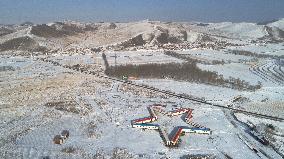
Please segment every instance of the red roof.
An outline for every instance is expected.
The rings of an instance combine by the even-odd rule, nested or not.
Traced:
[[[152,120],[154,118],[152,117],[144,117],[146,118],[142,118],[134,120],[134,122],[139,122],[147,120]]]
[[[158,107],[162,107],[164,105],[160,104],[155,104],[151,105],[153,106],[156,107],[154,106]]]
[[[189,110],[185,118],[191,118],[192,116],[192,110]]]
[[[172,140],[172,142],[176,143],[179,138],[180,135],[182,131],[182,128],[179,128]]]

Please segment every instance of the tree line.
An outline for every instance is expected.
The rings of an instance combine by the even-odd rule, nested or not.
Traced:
[[[202,83],[213,85],[226,87],[241,90],[249,90],[253,91],[262,87],[260,83],[256,85],[251,85],[246,81],[230,77],[229,79],[224,79],[222,75],[218,75],[217,72],[213,72],[205,70],[201,70],[201,69],[197,67],[196,62],[186,62],[184,63],[177,63],[157,64],[153,64],[133,65],[131,64],[119,66],[111,66],[106,68],[105,73],[109,76],[121,78],[124,76],[132,76],[140,78],[150,78],[167,79],[171,79],[179,81],[184,81]]]

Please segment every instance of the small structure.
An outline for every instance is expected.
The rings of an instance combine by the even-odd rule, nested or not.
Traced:
[[[189,109],[185,117],[185,119],[186,123],[190,122],[193,116],[192,117],[192,113],[193,109]]]
[[[187,112],[188,111],[190,110],[185,108],[179,108],[181,109],[177,109],[173,111],[168,112],[168,115],[171,116],[171,117],[180,115]]]
[[[64,130],[61,132],[61,136],[64,140],[68,138],[70,133],[69,132],[68,130]]]
[[[123,75],[122,78],[122,80],[128,80],[128,76]]]
[[[152,105],[152,107],[161,108],[165,108],[166,106],[167,105],[158,104],[160,103],[156,103]]]
[[[135,128],[139,128],[153,130],[158,130],[159,128],[159,126],[154,124],[133,124],[132,127]]]
[[[61,144],[59,145],[63,144],[64,140],[61,136],[62,135],[56,135],[53,140],[54,144]]]
[[[208,128],[198,128],[194,127],[196,128],[183,128],[183,132],[187,133],[191,133],[204,134],[208,134],[208,135],[212,134],[211,130]]]
[[[182,133],[183,129],[182,128],[178,128],[178,130],[177,131],[173,137],[171,142],[173,146],[176,146],[178,142],[179,138]]]
[[[132,120],[132,123],[135,124],[145,123],[149,123],[157,120],[157,118],[155,117],[144,117],[146,118],[135,119],[137,120]]]

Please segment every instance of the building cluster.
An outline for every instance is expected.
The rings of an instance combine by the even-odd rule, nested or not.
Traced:
[[[187,42],[183,43],[170,43],[164,44],[159,47],[161,47],[166,50],[186,50],[194,48],[210,49],[217,50],[223,49],[229,46],[243,46],[240,44],[235,44],[225,41],[216,40],[210,41],[204,41],[200,40],[202,41],[198,41],[191,43]]]
[[[200,125],[192,121],[193,115],[192,117],[192,113],[193,109],[187,108],[178,108],[172,111],[168,111],[168,112],[164,111],[164,106],[159,104],[155,104],[148,107],[147,106],[150,116],[133,120],[131,122],[132,127],[134,128],[138,128],[152,130],[158,130],[163,141],[164,141],[165,145],[170,147],[175,146],[177,146],[180,140],[179,139],[182,134],[191,133],[204,134],[208,134],[209,136],[212,132],[210,129]],[[166,115],[170,117],[178,116],[179,115],[186,114],[184,118],[184,121],[188,124],[192,126],[193,127],[183,127],[179,126],[174,134],[171,139],[169,137],[164,128],[156,124],[149,124],[151,123],[158,120],[158,116],[157,116],[156,112],[158,112],[164,115]]]
[[[146,117],[138,119],[132,120],[132,124],[131,122],[133,128],[137,128],[150,129],[154,129],[158,130],[159,128],[159,126],[154,124],[147,124],[155,121],[159,118],[158,117],[156,113],[155,113],[154,109],[161,109],[159,108],[163,106],[158,105],[148,106],[148,110],[150,114],[150,116],[148,117]]]
[[[64,54],[81,54],[90,53],[94,53],[96,52],[92,49],[87,47],[65,47],[67,48],[62,48],[54,49],[50,50],[49,53],[53,53]]]

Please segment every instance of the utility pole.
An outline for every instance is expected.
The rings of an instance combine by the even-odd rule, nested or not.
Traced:
[[[115,59],[115,68],[117,64],[117,55],[115,51],[115,57],[114,55]]]

